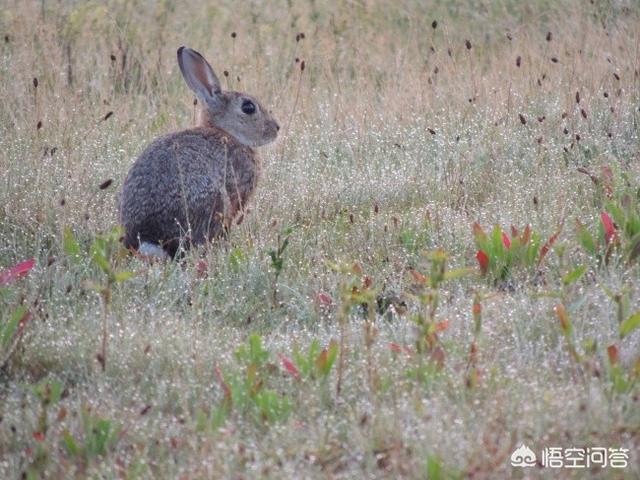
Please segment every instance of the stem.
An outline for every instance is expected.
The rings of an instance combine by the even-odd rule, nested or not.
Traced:
[[[102,311],[102,332],[101,351],[98,357],[98,360],[101,365],[102,371],[104,372],[106,368],[108,339],[108,321],[110,306],[111,289],[110,285],[105,287],[101,294],[102,302],[103,306]]]
[[[69,87],[73,87],[73,73],[72,60],[71,43],[69,40],[66,45],[65,51],[67,59],[67,83]]]
[[[274,278],[274,285],[272,295],[272,299],[274,307],[275,308],[277,308],[278,304],[277,294],[278,292],[278,283],[279,271],[276,271]]]
[[[348,317],[349,306],[345,306],[345,299],[343,299],[343,305],[341,313],[339,320],[340,340],[339,354],[338,365],[338,377],[336,387],[336,394],[338,398],[341,392],[343,372],[344,366],[344,348],[345,326],[346,320]]]

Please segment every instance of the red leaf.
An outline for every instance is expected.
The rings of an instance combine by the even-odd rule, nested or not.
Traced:
[[[32,258],[17,264],[14,266],[0,273],[0,286],[8,285],[12,283],[21,278],[25,277],[34,266],[35,264],[35,259]]]
[[[614,224],[609,214],[603,211],[601,214],[601,221],[605,231],[605,242],[607,245],[615,238],[616,234],[616,229]]]
[[[36,441],[41,443],[44,442],[45,438],[45,434],[43,432],[37,431],[38,432],[33,432],[33,437]]]
[[[27,323],[32,318],[32,314],[30,310],[27,310],[19,321],[16,333],[16,336],[20,337],[23,333]]]
[[[486,234],[478,222],[474,222],[472,226],[473,233],[474,237],[479,238],[485,238]]]
[[[449,320],[447,319],[444,320],[437,323],[436,322],[435,328],[436,332],[440,332],[444,331],[448,328],[449,324]]]
[[[318,292],[315,296],[315,300],[319,307],[329,307],[333,304],[333,300],[332,298],[329,294],[322,292]]]
[[[505,248],[509,249],[511,245],[511,241],[507,234],[503,232],[502,233],[502,240],[505,247]]]
[[[513,238],[517,238],[519,235],[519,233],[516,227],[512,225],[511,226],[511,237]]]
[[[551,236],[541,249],[540,251],[538,263],[539,268],[548,252],[555,242],[559,236],[561,232],[562,227],[559,227],[557,231]]]
[[[300,380],[300,375],[299,371],[290,359],[289,359],[284,355],[282,353],[278,353],[278,357],[279,357],[285,370],[290,374],[297,380]]]
[[[202,259],[196,263],[196,274],[197,278],[204,279],[208,278],[208,264],[206,260]]]
[[[232,405],[233,401],[231,388],[229,386],[225,381],[222,373],[219,367],[216,366],[214,370],[215,375],[220,385],[223,390],[224,396],[224,405],[230,409]]]
[[[481,250],[477,250],[479,251],[476,254],[476,258],[479,264],[481,272],[484,276],[486,274],[488,269],[489,263],[489,259],[485,252]]]
[[[529,241],[531,237],[531,226],[528,224],[525,228],[520,239],[521,246],[522,245],[526,245]]]
[[[603,166],[601,169],[601,178],[604,191],[608,198],[611,198],[613,193],[613,174],[612,169],[608,166]]]
[[[615,345],[611,345],[607,347],[607,352],[609,360],[611,365],[615,365],[617,364],[619,360],[619,356],[618,349]]]
[[[562,330],[565,335],[569,335],[571,332],[571,323],[569,319],[568,314],[563,304],[560,304],[555,305],[554,310],[559,320]]]
[[[432,361],[436,364],[437,368],[441,369],[444,365],[446,359],[446,355],[445,352],[440,346],[436,346],[431,353],[430,357],[431,361]]]
[[[413,269],[410,269],[409,272],[412,276],[413,278],[418,284],[423,285],[427,283],[427,277],[419,272]]]
[[[412,355],[412,351],[409,347],[403,346],[402,346],[394,342],[389,342],[389,347],[392,352],[397,353],[404,353],[408,355]]]

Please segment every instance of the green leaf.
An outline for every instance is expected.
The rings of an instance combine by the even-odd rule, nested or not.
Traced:
[[[562,281],[564,285],[569,285],[575,282],[581,278],[586,271],[587,267],[583,265],[578,267],[563,277]]]
[[[241,266],[246,260],[246,256],[240,247],[235,247],[231,252],[229,256],[229,261],[231,268],[234,272],[238,272]]]
[[[586,227],[578,221],[577,224],[578,235],[578,239],[581,245],[588,253],[592,255],[596,255],[597,251],[597,246],[595,241],[593,237]]]
[[[280,256],[282,255],[288,246],[289,244],[289,237],[285,238],[278,252]]]
[[[636,329],[640,327],[640,311],[638,311],[621,323],[619,329],[620,337],[623,338],[629,334]]]
[[[119,272],[115,273],[114,278],[115,282],[120,283],[125,281],[135,276],[135,272],[125,271],[121,271],[123,272]]]
[[[35,394],[41,402],[47,405],[51,405],[56,403],[60,400],[62,393],[63,389],[63,385],[59,382],[54,380],[44,380],[39,383],[34,389]]]
[[[69,454],[75,456],[79,453],[79,449],[72,435],[69,431],[65,429],[62,434],[63,443],[66,449]]]
[[[70,227],[65,227],[63,231],[63,248],[66,254],[74,260],[78,260],[81,254],[81,250]]]
[[[3,347],[7,348],[10,344],[13,339],[15,333],[18,325],[21,319],[23,318],[27,311],[27,306],[20,306],[14,311],[9,320],[1,330],[2,335],[1,339]]]
[[[627,249],[628,253],[628,257],[629,261],[635,260],[640,254],[640,233],[633,236],[629,242]]]
[[[433,480],[438,480],[442,479],[442,468],[439,459],[433,455],[429,455],[427,459],[426,471],[427,475],[426,479]]]
[[[109,274],[111,273],[111,268],[109,262],[103,252],[99,251],[100,250],[96,250],[92,252],[92,259],[96,265],[98,265],[104,273]]]
[[[87,448],[89,453],[93,455],[101,455],[105,453],[112,436],[112,424],[110,420],[95,418],[90,422],[92,427],[89,431],[89,437],[87,441]]]
[[[444,277],[445,280],[450,280],[460,278],[470,274],[475,270],[468,268],[460,268],[451,270],[445,272]]]
[[[329,374],[336,359],[338,351],[338,345],[336,341],[331,341],[328,349],[323,350],[317,357],[315,361],[316,366],[321,376],[325,377]]]
[[[503,244],[502,230],[497,224],[491,232],[491,242],[492,252],[495,257],[500,260],[505,260],[505,248]]]

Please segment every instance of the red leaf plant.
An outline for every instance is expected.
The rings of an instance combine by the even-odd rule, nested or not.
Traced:
[[[19,263],[8,269],[0,272],[0,287],[8,285],[26,276],[29,272],[35,265],[35,259],[32,258]]]

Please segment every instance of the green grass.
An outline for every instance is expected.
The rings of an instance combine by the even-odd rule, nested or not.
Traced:
[[[0,360],[8,358],[0,375],[0,478],[66,478],[546,478],[552,470],[511,468],[509,456],[523,443],[539,454],[546,447],[623,447],[631,451],[627,469],[561,470],[571,478],[636,478],[640,472],[640,335],[634,315],[640,308],[639,266],[635,253],[640,182],[639,8],[632,3],[534,2],[353,2],[337,6],[315,1],[257,4],[163,1],[151,8],[147,2],[43,2],[0,5],[0,272],[31,257],[37,264],[25,277],[0,286]],[[193,100],[176,67],[175,50],[184,43],[204,53],[228,87],[255,94],[284,126],[277,143],[260,149],[265,170],[248,212],[226,239],[189,253],[182,262],[148,264],[118,249],[116,195],[132,162],[153,137],[194,124]],[[538,250],[560,229],[543,259],[501,246],[500,228],[514,241],[509,226],[530,227],[539,239]],[[489,247],[474,236],[474,222],[497,237]],[[484,276],[475,257],[483,247],[493,263]],[[607,242],[603,211],[615,220],[616,235]]]

